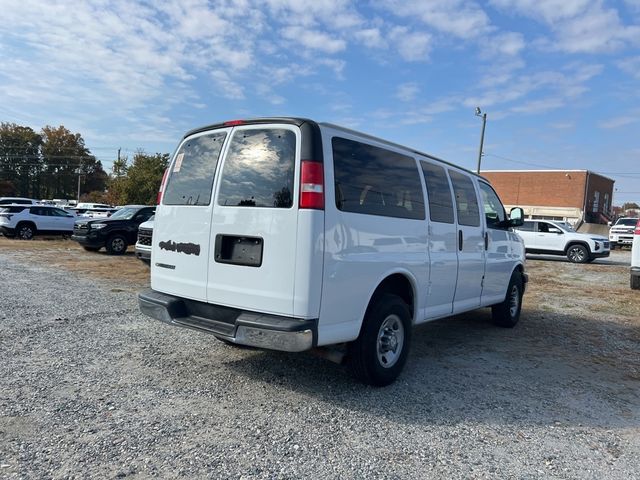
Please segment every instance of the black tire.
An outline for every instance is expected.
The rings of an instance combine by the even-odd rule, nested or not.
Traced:
[[[586,263],[590,257],[590,253],[587,248],[582,245],[578,244],[573,244],[568,247],[566,254],[569,261],[573,263]]]
[[[400,374],[406,361],[410,347],[412,324],[409,308],[400,297],[390,294],[384,294],[372,303],[367,310],[359,336],[354,342],[350,343],[347,356],[347,364],[356,378],[366,384],[376,386],[385,386],[391,384]]]
[[[35,235],[37,230],[34,224],[27,222],[23,222],[18,224],[15,231],[16,233],[16,237],[21,240],[31,240]]]
[[[96,252],[100,250],[100,247],[97,247],[83,246],[84,250],[91,252]]]
[[[113,234],[107,241],[105,247],[108,254],[113,255],[121,255],[125,253],[128,245],[127,240],[125,236],[120,234]]]
[[[512,328],[518,323],[520,316],[522,304],[523,288],[522,276],[519,271],[514,271],[511,277],[507,290],[506,298],[502,303],[492,306],[492,320],[495,325],[506,328]]]
[[[639,290],[640,288],[640,275],[635,275],[631,274],[630,279],[630,288],[635,290]]]

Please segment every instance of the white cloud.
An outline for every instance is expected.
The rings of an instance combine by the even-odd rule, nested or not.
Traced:
[[[494,55],[512,57],[518,55],[525,47],[525,42],[524,37],[521,33],[515,32],[503,32],[505,33],[490,34],[483,40],[482,45],[483,54],[487,56],[496,56]]]
[[[334,38],[330,35],[321,31],[315,31],[299,26],[291,26],[283,29],[282,32],[283,37],[289,40],[294,41],[297,46],[301,46],[310,49],[332,54],[342,51],[346,48],[346,43],[343,39]]]
[[[478,4],[472,1],[462,0],[381,0],[380,5],[399,17],[416,18],[433,29],[465,39],[475,38],[491,30],[489,17]]]
[[[403,59],[407,61],[422,61],[427,60],[431,49],[431,41],[432,37],[428,33],[420,32],[411,32],[408,28],[399,26],[393,28],[389,33],[389,37]]]
[[[615,51],[630,45],[640,45],[640,27],[636,25],[625,25],[615,8],[606,8],[602,0],[491,0],[493,6],[511,13],[516,13],[536,19],[545,23],[550,27],[553,33],[553,39],[544,39],[538,44],[549,50],[556,50],[571,53],[598,53]]]
[[[598,124],[600,128],[607,129],[614,129],[629,125],[635,123],[637,123],[640,119],[639,115],[622,115],[624,116],[615,117],[604,121]]]
[[[490,4],[505,10],[516,10],[529,16],[541,19],[549,23],[568,18],[574,17],[584,12],[588,6],[594,3],[593,0],[491,0]]]
[[[635,78],[640,79],[640,56],[635,56],[637,57],[632,57],[621,60],[616,64],[620,69],[629,74]]]
[[[394,96],[400,100],[404,102],[409,102],[415,100],[420,90],[419,86],[415,83],[406,83],[398,86],[398,87]]]
[[[386,42],[385,42],[379,29],[377,28],[369,28],[365,29],[359,30],[354,33],[354,38],[364,45],[369,48],[383,48],[387,46]]]

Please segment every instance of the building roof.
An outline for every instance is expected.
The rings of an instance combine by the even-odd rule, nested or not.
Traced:
[[[587,173],[591,175],[596,175],[611,181],[615,183],[614,179],[593,171],[584,169],[529,169],[515,170],[517,169],[509,170],[505,169],[499,170],[487,170],[481,169],[480,175],[487,173],[555,173],[563,173],[574,172]]]

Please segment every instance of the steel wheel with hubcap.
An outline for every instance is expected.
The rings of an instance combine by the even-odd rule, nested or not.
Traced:
[[[576,244],[577,245],[572,245],[568,248],[567,253],[567,257],[570,262],[575,263],[586,263],[589,259],[589,253],[587,249],[582,245]]]
[[[408,306],[399,296],[391,294],[383,294],[372,302],[367,310],[359,337],[348,346],[347,362],[355,376],[364,383],[376,386],[384,386],[393,382],[398,376],[402,370],[406,361],[410,344],[412,321]]]
[[[492,319],[495,324],[502,327],[511,328],[515,326],[519,320],[522,305],[523,287],[522,277],[520,271],[513,271],[507,290],[506,298],[503,302],[492,307]]]

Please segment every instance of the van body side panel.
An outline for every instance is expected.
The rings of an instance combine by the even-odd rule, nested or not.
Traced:
[[[371,140],[361,140],[357,137],[322,126],[325,173],[325,215],[324,266],[321,307],[318,328],[318,346],[354,340],[358,337],[363,318],[372,295],[379,284],[390,273],[407,270],[414,279],[417,295],[426,289],[428,275],[426,221],[350,212],[339,210],[336,204],[335,176],[332,143],[333,136],[374,144]],[[416,179],[419,171],[416,164]]]
[[[293,315],[297,318],[311,319],[319,317],[322,292],[324,242],[324,210],[298,209],[297,237],[298,245],[295,257],[295,273],[293,307]]]

